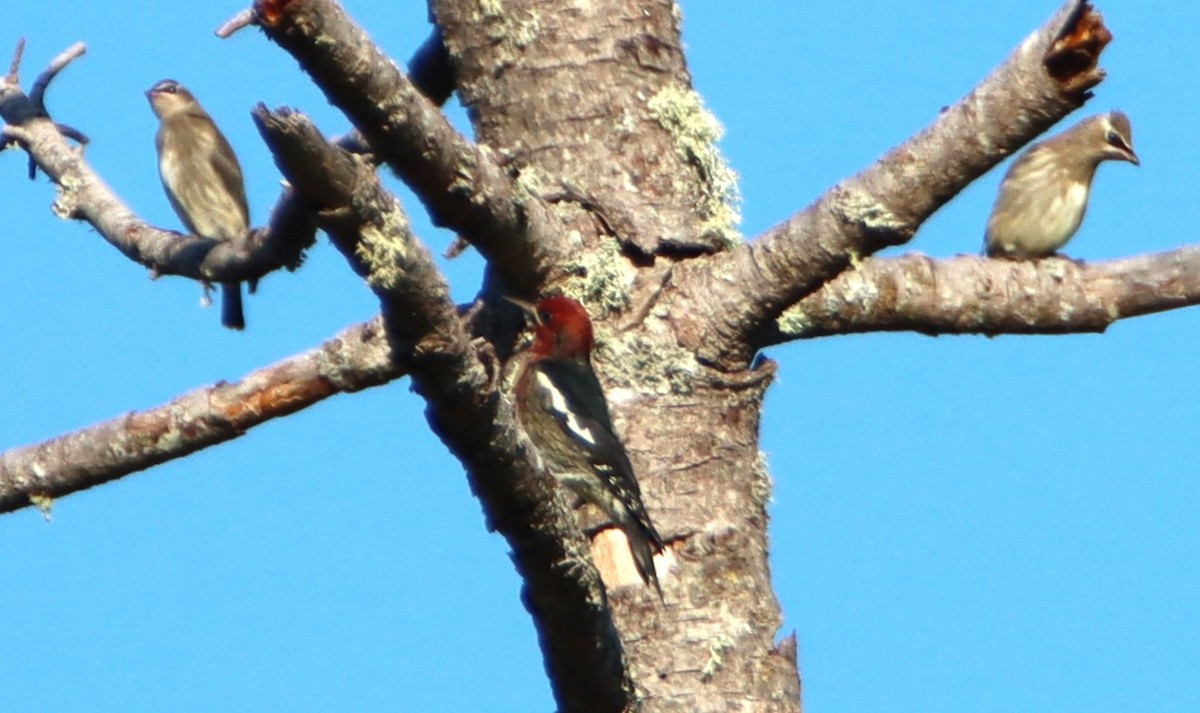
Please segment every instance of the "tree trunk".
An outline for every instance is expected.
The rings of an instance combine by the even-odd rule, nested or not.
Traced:
[[[758,442],[762,403],[776,367],[758,351],[787,340],[866,331],[909,330],[931,333],[1100,331],[1116,319],[1200,302],[1200,248],[1097,265],[870,256],[910,239],[924,220],[973,180],[1087,100],[1103,74],[1096,63],[1111,36],[1088,2],[1070,0],[969,95],[941,112],[931,125],[781,224],[747,243],[737,232],[738,197],[733,174],[714,147],[721,130],[692,89],[680,33],[679,7],[671,0],[432,0],[435,31],[404,74],[332,0],[260,0],[221,32],[253,24],[294,57],[357,131],[329,142],[297,111],[256,108],[254,118],[288,182],[269,224],[238,244],[158,230],[136,217],[64,139],[81,135],[48,119],[41,97],[48,83],[81,49],[62,55],[25,96],[17,77],[20,55],[0,87],[5,133],[59,186],[58,213],[86,221],[125,255],[157,272],[217,282],[253,280],[281,267],[294,269],[321,228],[380,299],[382,316],[302,355],[226,384],[0,457],[0,511],[37,505],[220,442],[327,397],[408,377],[428,405],[429,424],[464,465],[488,521],[509,542],[561,711],[800,711],[796,640],[779,632],[782,618],[769,575],[766,505],[773,489]],[[524,347],[500,297],[534,298],[557,294],[575,297],[586,306],[597,329],[596,366],[651,516],[668,545],[658,562],[662,600],[632,570],[623,538],[586,507],[574,513],[517,426],[507,393],[513,356]],[[455,231],[488,261],[488,275],[475,305],[456,309],[445,280],[376,173],[385,163],[412,188],[436,222]],[[472,118],[474,142],[454,131],[439,108],[455,91]]]
[[[726,247],[736,236],[722,172],[704,163],[711,148],[696,132],[712,130],[692,90],[681,42],[678,10],[670,0],[604,0],[586,3],[505,2],[489,15],[488,4],[451,0],[433,3],[478,140],[500,155],[518,182],[546,199],[560,197],[553,210],[565,251],[578,256],[549,275],[548,286],[585,301],[599,327],[597,365],[653,517],[669,546],[665,608],[644,588],[611,596],[615,617],[645,711],[799,710],[799,683],[793,646],[782,652],[775,642],[783,618],[769,579],[765,505],[772,489],[758,445],[762,398],[773,368],[744,365],[731,372],[699,364],[681,345],[671,315],[654,306],[680,260]]]

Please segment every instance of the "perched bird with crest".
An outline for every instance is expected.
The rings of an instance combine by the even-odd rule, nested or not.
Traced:
[[[230,145],[213,121],[188,90],[174,80],[166,79],[157,83],[146,92],[153,111],[160,121],[156,142],[160,177],[171,206],[189,232],[215,240],[230,241],[243,239],[249,229],[249,214],[241,167]],[[222,299],[221,322],[226,327],[240,331],[245,326],[240,282],[221,283]]]
[[[1097,167],[1106,160],[1127,161],[1135,165],[1141,164],[1132,147],[1131,125],[1126,115],[1118,110],[1088,118],[1062,133],[1035,145],[1015,160],[1000,184],[999,193],[987,223],[984,252],[991,257],[1036,258],[1052,255],[1065,245],[1079,228],[1087,208],[1092,183]]]
[[[520,367],[514,390],[515,404],[519,420],[551,474],[581,500],[598,506],[624,533],[640,578],[663,596],[652,557],[666,546],[648,516],[630,460],[614,429],[605,397],[590,358],[594,343],[591,320],[581,303],[566,297],[550,297],[534,305],[510,299],[533,317],[535,338],[526,360]]]

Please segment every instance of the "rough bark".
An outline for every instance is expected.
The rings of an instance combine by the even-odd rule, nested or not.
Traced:
[[[68,143],[67,139],[80,137],[79,132],[54,123],[47,116],[42,99],[49,82],[66,63],[83,54],[82,44],[74,51],[64,52],[38,79],[28,96],[21,88],[18,73],[21,48],[17,50],[10,73],[0,82],[0,118],[4,118],[3,136],[5,143],[16,142],[27,151],[31,162],[54,182],[59,190],[53,208],[60,218],[88,221],[113,247],[158,275],[178,275],[209,282],[254,281],[279,267],[295,268],[301,263],[303,251],[312,245],[315,235],[311,225],[285,199],[273,214],[271,229],[254,231],[245,241],[221,241],[158,229],[139,219],[84,159],[82,148]]]
[[[253,425],[325,398],[408,375],[427,402],[430,425],[465,466],[491,526],[509,538],[561,711],[800,710],[800,683],[793,638],[780,638],[781,613],[770,583],[765,506],[772,488],[758,448],[759,414],[775,365],[753,359],[759,348],[783,341],[874,330],[1003,333],[1095,331],[1118,319],[1200,301],[1200,252],[1195,248],[1090,266],[1056,258],[1028,264],[975,258],[868,257],[884,247],[905,243],[932,213],[990,167],[1081,105],[1104,75],[1096,62],[1110,35],[1090,3],[1070,0],[970,94],[941,113],[929,126],[779,225],[745,244],[736,233],[736,191],[713,143],[719,131],[692,89],[673,0],[505,0],[431,0],[436,29],[404,74],[332,0],[260,0],[221,31],[254,23],[292,56],[357,129],[334,145],[295,112],[256,110],[259,127],[294,189],[284,192],[268,227],[241,246],[153,230],[121,203],[66,139],[83,135],[49,120],[40,101],[55,66],[24,95],[14,66],[0,88],[5,138],[17,142],[60,189],[60,216],[86,220],[125,255],[160,272],[210,280],[252,279],[280,267],[294,267],[319,226],[380,299],[382,318],[315,350],[230,384],[187,394],[171,404],[0,456],[0,511],[67,494],[241,435]],[[504,394],[504,360],[521,345],[496,296],[568,294],[585,302],[598,326],[597,366],[653,518],[669,544],[661,563],[665,600],[608,576],[606,592],[558,487],[536,468]],[[461,310],[450,303],[446,284],[394,198],[378,185],[375,168],[385,162],[412,188],[435,221],[456,230],[488,260],[491,273],[476,305]],[[473,140],[455,132],[439,108],[453,90],[471,113]],[[605,561],[611,538],[591,542],[597,561]]]
[[[784,314],[768,342],[872,331],[913,331],[928,334],[1049,334],[1101,332],[1118,320],[1200,303],[1200,247],[1185,248],[1100,263],[1085,263],[1059,257],[1033,262],[989,260],[969,255],[938,261],[916,253],[898,258],[865,260],[859,269],[845,272]]]
[[[696,711],[730,704],[749,710],[795,710],[799,702],[796,665],[774,649],[781,615],[770,588],[766,566],[765,499],[769,491],[757,449],[758,419],[765,380],[752,372],[730,376],[739,388],[727,386],[724,374],[701,366],[675,343],[673,316],[652,307],[679,260],[729,247],[728,236],[714,224],[711,179],[687,151],[665,105],[686,103],[691,91],[673,2],[616,1],[575,4],[507,3],[500,14],[489,14],[479,3],[449,0],[432,4],[456,67],[460,97],[471,114],[477,138],[514,163],[533,192],[552,202],[561,252],[592,254],[591,265],[559,264],[541,291],[561,290],[582,298],[600,322],[601,351],[597,367],[610,392],[630,396],[613,404],[652,514],[676,564],[665,585],[667,607],[656,607],[646,590],[631,588],[610,599],[645,709]]]
[[[62,497],[244,435],[250,428],[308,407],[338,393],[350,393],[391,381],[405,374],[395,360],[382,325],[378,320],[349,328],[321,346],[259,370],[232,383],[219,383],[189,392],[155,408],[134,412],[31,446],[12,448],[0,454],[0,513],[31,506],[36,501]]]
[[[527,290],[548,258],[542,254],[549,242],[544,233],[544,221],[538,201],[525,202],[501,162],[487,148],[472,143],[458,133],[430,99],[392,62],[333,0],[265,0],[253,6],[258,22],[268,37],[292,54],[334,105],[343,110],[373,151],[405,180],[424,202],[436,224],[458,231],[489,259],[490,265],[514,285]]]
[[[703,264],[689,267],[680,294],[694,319],[708,322],[689,335],[688,344],[702,359],[728,367],[743,362],[765,343],[761,340],[773,321],[788,307],[867,255],[909,241],[923,222],[970,183],[1034,137],[1082,105],[1105,74],[1097,66],[1100,53],[1111,37],[1089,2],[1070,1],[962,100],[943,110],[931,124],[855,176],[838,183],[807,208],[747,244]]]
[[[284,176],[291,182],[320,226],[380,299],[385,327],[397,355],[410,371],[415,390],[427,400],[430,426],[461,459],[490,524],[506,538],[525,582],[524,599],[537,628],[547,663],[564,708],[577,709],[598,705],[616,711],[628,705],[633,687],[598,575],[588,560],[587,545],[551,478],[534,466],[509,405],[499,394],[494,352],[482,346],[478,352],[449,297],[449,290],[427,250],[415,239],[397,199],[382,187],[372,165],[328,143],[305,117],[289,110],[271,112],[261,105],[252,113]]]

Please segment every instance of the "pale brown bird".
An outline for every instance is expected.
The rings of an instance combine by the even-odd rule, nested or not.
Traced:
[[[242,239],[248,231],[249,216],[242,172],[237,158],[230,145],[213,121],[188,90],[174,80],[166,79],[155,84],[146,94],[160,123],[156,138],[159,170],[162,183],[172,207],[189,232],[212,239],[226,241]],[[221,283],[222,295],[221,321],[225,327],[240,330],[245,327],[240,282]]]
[[[1133,150],[1130,121],[1123,112],[1114,111],[1088,118],[1066,131],[1033,146],[1013,162],[1000,185],[999,192],[987,224],[985,239],[985,253],[992,257],[1037,258],[1052,255],[1065,245],[1079,228],[1087,208],[1092,181],[1099,163],[1108,160],[1127,161],[1136,165],[1141,164]]]

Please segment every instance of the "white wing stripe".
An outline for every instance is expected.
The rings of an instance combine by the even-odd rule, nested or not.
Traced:
[[[594,447],[598,444],[589,429],[579,422],[575,413],[570,410],[565,397],[548,375],[539,370],[536,374],[537,386],[549,397],[551,409],[557,414],[561,414],[565,420],[565,425],[572,435]]]

